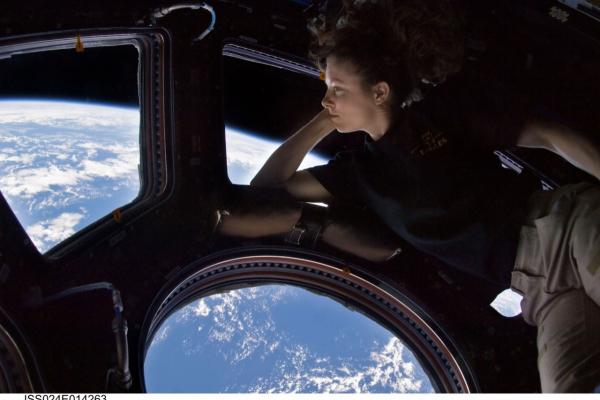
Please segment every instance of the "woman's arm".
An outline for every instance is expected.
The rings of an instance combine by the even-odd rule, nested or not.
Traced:
[[[295,207],[256,207],[252,210],[217,210],[217,226],[218,232],[224,235],[248,238],[258,238],[271,235],[277,235],[287,233],[292,229],[299,219],[301,215],[301,207],[298,203]]]
[[[399,241],[395,235],[391,234],[387,228],[380,223],[370,222],[363,222],[356,220],[335,220],[329,222],[322,233],[322,240],[329,245],[345,252],[355,255],[373,262],[384,262],[389,260],[394,257],[402,251]]]
[[[335,128],[326,110],[323,110],[304,126],[282,144],[269,158],[260,170],[252,180],[249,185],[263,187],[268,186],[273,187],[282,186],[293,177],[306,154],[312,150],[316,144],[332,132]],[[300,179],[300,184],[306,180]]]
[[[330,220],[322,231],[321,239],[330,246],[373,262],[383,262],[389,260],[401,251],[398,241],[386,228],[377,224],[357,221],[343,220]],[[301,206],[295,207],[257,207],[253,210],[242,212],[235,210],[226,212],[218,211],[218,232],[224,235],[251,238],[257,238],[272,235],[280,235],[290,232],[301,216]]]
[[[569,127],[558,123],[537,119],[528,122],[519,137],[517,145],[522,147],[537,148],[542,148],[553,152],[559,155],[576,167],[592,175],[600,180],[600,150],[592,141],[588,139],[580,133]]]
[[[334,212],[312,205],[308,205],[298,201],[281,189],[267,188],[235,187],[229,194],[229,199],[225,205],[228,209],[215,211],[215,230],[222,235],[246,238],[257,238],[273,235],[287,235],[296,225],[304,214],[304,225],[308,222],[321,224],[321,239],[333,247],[372,261],[384,261],[390,257],[399,246],[398,240],[394,233],[372,216],[366,214],[351,212]],[[311,209],[319,211],[308,212]]]

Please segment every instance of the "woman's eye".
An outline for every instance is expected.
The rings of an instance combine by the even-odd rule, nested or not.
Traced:
[[[343,90],[336,87],[334,89],[333,87],[333,92],[335,96],[339,96],[339,95],[343,94]]]

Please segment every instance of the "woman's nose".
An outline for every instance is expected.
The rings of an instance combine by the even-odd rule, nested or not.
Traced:
[[[329,111],[332,111],[333,109],[333,105],[334,105],[329,95],[329,91],[328,91],[323,98],[321,103],[323,107]]]

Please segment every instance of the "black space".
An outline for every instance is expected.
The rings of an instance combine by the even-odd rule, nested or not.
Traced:
[[[97,103],[110,103],[127,106],[138,106],[138,51],[133,45],[120,45],[122,46],[87,48],[79,54],[74,50],[57,50],[15,55],[8,59],[0,60],[0,98],[38,98]]]

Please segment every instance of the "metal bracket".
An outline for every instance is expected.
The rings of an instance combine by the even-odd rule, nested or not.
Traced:
[[[206,37],[214,28],[216,21],[216,14],[213,7],[204,2],[194,2],[190,3],[182,3],[154,10],[150,17],[151,21],[151,25],[155,25],[157,20],[169,14],[174,11],[182,9],[189,9],[196,10],[203,9],[207,11],[211,14],[212,19],[210,25],[199,35],[192,40],[192,42],[200,41]]]
[[[503,167],[514,171],[519,174],[521,174],[524,168],[524,167],[514,160],[509,157],[501,151],[496,150],[494,153],[500,160]]]

